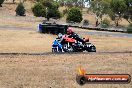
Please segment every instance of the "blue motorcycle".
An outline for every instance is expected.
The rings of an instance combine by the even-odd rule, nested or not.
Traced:
[[[55,39],[53,42],[52,47],[52,52],[63,52],[62,45],[63,44],[61,44],[59,39]]]
[[[70,38],[65,35],[64,36],[60,33],[56,36],[59,36],[53,41],[52,48],[52,52],[81,52],[85,51],[92,52],[96,52],[96,48],[93,44],[89,42],[89,38],[83,38],[84,42],[85,41],[84,45],[83,43],[78,41],[77,43],[76,40],[72,38]]]

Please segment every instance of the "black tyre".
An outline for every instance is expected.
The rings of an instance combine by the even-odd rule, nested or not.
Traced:
[[[89,53],[90,52],[96,52],[96,47],[95,46],[91,46],[90,49]]]
[[[77,74],[76,79],[77,83],[80,85],[84,85],[86,83],[87,79],[83,76],[78,76]]]
[[[52,51],[53,53],[58,52],[56,48],[52,48]]]
[[[62,52],[62,50],[61,49],[53,48],[52,47],[52,51],[53,53],[58,52]]]
[[[64,44],[62,47],[65,53],[66,52],[74,52],[74,50],[72,46],[67,44]]]
[[[91,52],[96,52],[96,48],[93,44],[89,43],[86,45],[86,51]]]

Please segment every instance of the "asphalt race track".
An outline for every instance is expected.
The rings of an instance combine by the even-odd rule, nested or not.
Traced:
[[[107,32],[102,31],[104,32],[99,32],[95,31],[93,32],[78,32],[82,34],[87,34],[94,35],[92,34],[101,35],[107,35],[121,37],[132,37],[132,34],[123,33],[119,33]],[[31,32],[31,30],[34,31],[36,31],[34,29],[30,27],[26,27],[14,26],[0,26],[0,31],[1,29],[4,30],[2,29],[6,30],[10,29],[8,30],[30,30]],[[37,32],[37,28],[36,26],[36,30]]]

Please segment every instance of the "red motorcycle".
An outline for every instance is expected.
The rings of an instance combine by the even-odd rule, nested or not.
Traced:
[[[89,42],[89,38],[83,38],[83,41],[86,43],[83,43],[79,41],[75,40],[77,39],[71,38],[67,35],[63,35],[62,39],[61,40],[62,48],[64,52],[81,52],[85,51],[92,52],[96,52],[96,48],[93,44]]]

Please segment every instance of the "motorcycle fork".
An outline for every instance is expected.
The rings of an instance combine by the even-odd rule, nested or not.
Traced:
[[[57,53],[59,50],[57,46],[57,48]]]
[[[68,41],[68,48],[70,46]]]

